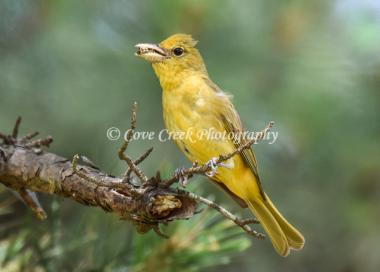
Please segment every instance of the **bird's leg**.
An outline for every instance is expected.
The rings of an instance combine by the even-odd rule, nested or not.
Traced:
[[[217,157],[213,157],[212,159],[208,161],[205,165],[210,168],[210,171],[206,172],[205,174],[209,177],[214,177],[217,172],[217,170],[219,166],[229,169],[231,169],[231,167],[229,164],[222,162],[219,161],[221,160]]]
[[[218,164],[218,158],[216,157],[214,157],[210,159],[206,164],[210,169],[211,170],[205,173],[208,177],[212,177],[215,176],[216,173],[219,165]]]

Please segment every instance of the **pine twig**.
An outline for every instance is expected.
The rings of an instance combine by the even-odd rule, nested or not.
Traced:
[[[23,188],[18,191],[18,192],[20,196],[24,201],[25,203],[32,211],[36,216],[38,219],[43,220],[47,218],[47,214],[46,213],[40,204],[35,193]]]
[[[177,189],[178,192],[198,202],[200,202],[219,212],[221,214],[227,219],[232,221],[241,228],[248,234],[256,238],[260,239],[264,239],[265,235],[254,230],[249,227],[248,224],[254,223],[255,224],[259,223],[259,221],[255,219],[247,219],[243,220],[238,218],[238,217],[227,210],[221,206],[212,201],[208,199],[190,192],[181,189]]]
[[[95,184],[98,186],[103,186],[108,187],[114,189],[122,189],[126,190],[130,192],[134,195],[136,196],[140,196],[141,192],[132,185],[128,183],[120,182],[111,182],[113,183],[108,182],[108,183],[103,180],[105,179],[100,179],[100,180],[93,178],[85,174],[78,170],[78,164],[80,157],[78,154],[74,155],[74,156],[72,160],[72,168],[75,174],[87,181]]]
[[[149,180],[147,176],[142,172],[132,160],[130,157],[125,154],[125,152],[131,140],[136,127],[136,122],[137,106],[137,102],[134,102],[133,105],[132,109],[131,122],[131,126],[127,133],[126,139],[125,139],[123,144],[119,150],[118,155],[119,153],[119,158],[127,163],[129,167],[143,183],[145,183]]]
[[[172,177],[164,181],[160,184],[165,187],[165,186],[170,187],[173,183],[177,182],[181,179],[197,174],[204,175],[213,169],[210,164],[207,163],[202,165],[196,166],[193,165],[192,167],[183,169],[174,174]],[[218,165],[228,160],[234,156],[241,153],[244,150],[250,148],[254,144],[263,139],[267,132],[273,127],[274,123],[272,120],[264,129],[257,134],[257,136],[243,144],[233,151],[227,154],[223,155],[219,155],[219,157],[215,160],[215,164]]]
[[[16,139],[18,135],[20,125],[21,121],[21,117],[19,116],[16,121],[11,135],[12,137],[12,138]]]
[[[241,153],[244,150],[249,148],[253,145],[257,143],[258,141],[263,139],[267,132],[274,126],[274,122],[272,121],[268,123],[268,124],[264,129],[257,134],[257,136],[248,141],[242,145],[232,152],[225,155],[220,155],[216,163],[219,164],[222,162],[226,161],[236,155]]]
[[[52,142],[53,142],[53,138],[50,136],[48,136],[48,137],[44,139],[40,139],[33,141],[30,142],[25,144],[25,147],[33,147],[38,148],[42,146],[44,146],[49,147]],[[30,135],[26,136],[29,137],[30,137]],[[22,138],[21,140],[23,140]]]
[[[22,140],[19,140],[23,142],[28,141],[39,135],[39,133],[40,132],[36,131],[35,132],[27,134],[27,135],[20,139]]]
[[[139,157],[133,162],[136,166],[140,164],[142,162],[150,155],[153,150],[153,147],[152,147],[147,150]],[[130,180],[132,172],[132,169],[130,168],[129,167],[127,171],[124,175],[127,182]]]
[[[36,193],[29,190],[25,188],[21,188],[12,191],[15,191],[29,208],[31,209],[38,219],[43,220],[47,218],[47,215],[38,200]],[[16,121],[11,134],[7,135],[0,133],[0,139],[2,139],[3,140],[5,144],[9,144],[13,145],[18,143],[20,142],[21,143],[23,139],[18,139],[19,130],[22,119],[20,116],[16,119]],[[39,140],[38,143],[45,143],[46,139],[42,140]],[[50,143],[52,140],[52,138],[49,138]],[[1,155],[5,156],[2,152]],[[34,146],[36,145],[32,145],[30,146]]]

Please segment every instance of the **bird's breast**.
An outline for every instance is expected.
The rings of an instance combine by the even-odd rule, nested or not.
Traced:
[[[196,79],[188,83],[183,84],[180,88],[172,90],[164,90],[163,95],[163,112],[165,124],[169,133],[184,136],[173,140],[186,155],[191,160],[203,163],[208,161],[214,156],[226,153],[232,150],[233,146],[225,139],[215,139],[214,135],[219,132],[224,132],[224,128],[219,115],[219,109],[218,105],[215,101],[216,97],[215,92],[206,85],[201,82],[198,85]]]
[[[169,131],[173,131],[193,129],[199,129],[207,127],[211,125],[207,120],[209,120],[212,113],[212,109],[208,107],[208,99],[207,95],[201,93],[201,91],[197,90],[189,91],[191,90],[178,89],[180,90],[174,90],[163,92],[163,112],[165,124]]]

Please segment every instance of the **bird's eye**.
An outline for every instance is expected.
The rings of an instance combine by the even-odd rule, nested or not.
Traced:
[[[184,51],[185,50],[181,47],[177,47],[173,49],[173,51],[174,55],[179,56],[183,55]]]

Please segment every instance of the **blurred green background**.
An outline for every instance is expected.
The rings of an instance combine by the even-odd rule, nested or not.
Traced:
[[[179,271],[336,271],[340,272],[379,271],[380,263],[380,45],[380,2],[375,0],[295,0],[187,1],[58,0],[54,1],[0,0],[0,131],[9,132],[18,114],[23,116],[22,133],[38,130],[55,138],[50,151],[69,158],[77,153],[84,154],[106,172],[118,175],[125,171],[125,165],[117,160],[116,152],[122,141],[109,141],[106,136],[107,128],[114,126],[126,131],[129,125],[130,107],[133,101],[139,101],[138,131],[163,129],[160,86],[149,64],[134,56],[134,44],[141,42],[158,42],[176,32],[190,33],[196,38],[212,79],[221,87],[234,95],[234,102],[248,130],[259,130],[272,119],[280,136],[274,145],[263,143],[255,147],[265,189],[286,217],[306,236],[306,248],[285,258],[278,257],[268,241],[253,240],[209,210],[190,220],[173,224],[164,230],[173,237],[166,241],[151,233],[144,236],[137,234],[131,224],[121,221],[115,216],[56,197],[42,196],[42,201],[48,212],[48,220],[40,222],[2,187],[0,211],[0,260],[3,271]],[[152,176],[158,168],[168,175],[174,168],[189,165],[172,142],[135,141],[128,151],[134,157],[152,145],[155,149],[152,156],[141,167]],[[200,177],[194,180],[191,190],[210,197],[239,214],[247,216],[224,193]]]

